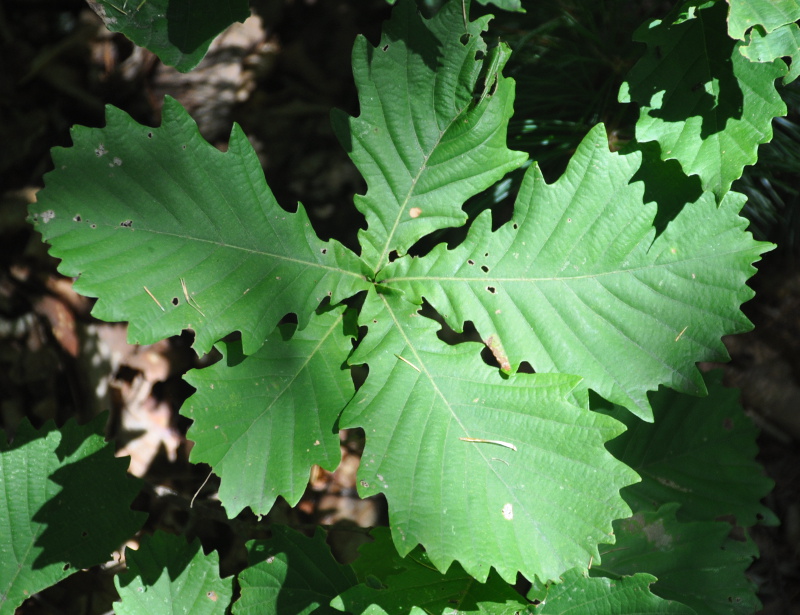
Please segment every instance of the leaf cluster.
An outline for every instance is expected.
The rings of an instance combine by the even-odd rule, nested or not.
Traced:
[[[360,252],[318,238],[301,204],[293,214],[276,202],[244,133],[235,126],[225,154],[208,145],[177,101],[166,99],[161,128],[144,127],[110,106],[105,128],[74,127],[72,147],[53,150],[54,165],[30,217],[78,291],[96,299],[95,317],[128,322],[130,342],[148,343],[192,329],[198,354],[218,348],[223,360],[185,376],[196,391],[180,411],[191,420],[192,462],[209,464],[221,481],[219,499],[231,519],[246,508],[264,516],[280,496],[294,506],[302,496],[313,464],[333,471],[339,462],[338,429],[361,428],[366,440],[358,476],[361,497],[384,494],[389,506],[389,528],[377,528],[355,564],[334,561],[319,529],[311,539],[281,526],[249,544],[249,565],[239,574],[234,613],[380,613],[433,612],[750,613],[759,603],[744,571],[757,552],[751,540],[718,518],[733,518],[738,529],[775,519],[758,501],[771,489],[754,460],[754,430],[718,376],[701,374],[696,363],[728,359],[720,337],[751,328],[739,306],[753,296],[746,284],[767,244],[753,240],[740,213],[746,197],[729,189],[772,135],[771,120],[787,112],[774,82],[794,78],[785,61],[798,16],[791,10],[764,18],[759,1],[682,3],[666,17],[643,25],[634,36],[648,47],[623,84],[619,100],[640,106],[633,140],[614,152],[605,125],[597,124],[580,140],[562,176],[548,184],[538,163],[507,146],[516,83],[502,72],[512,52],[506,43],[486,44],[490,15],[468,19],[469,3],[452,0],[427,20],[411,0],[399,1],[376,46],[359,36],[351,58],[361,108],[357,117],[334,111],[333,128],[368,186],[354,201],[367,223],[359,233]],[[47,541],[52,503],[76,486],[75,466],[108,453],[108,445],[84,450],[101,432],[93,425],[21,434],[0,449],[7,489],[0,520],[20,533],[0,544],[8,569],[0,569],[0,613],[9,612],[27,595],[62,578],[76,562]],[[158,533],[144,540],[117,583],[123,613],[154,612],[155,604],[174,602],[198,612],[225,612],[233,594],[233,579],[219,579],[217,558],[185,540]],[[522,175],[509,220],[497,222],[488,210],[471,219],[463,205],[516,171]],[[106,552],[142,523],[130,510],[121,512],[126,521],[92,548]],[[150,0],[121,15],[135,22],[160,9]],[[471,325],[480,341],[445,342],[444,330],[462,333]],[[87,439],[66,454],[59,442],[82,429]],[[462,241],[439,242],[442,233],[467,225]],[[350,370],[366,365],[367,378],[356,387]],[[39,547],[49,563],[68,562],[60,571],[42,565]],[[195,57],[183,49],[177,63],[187,68]],[[114,495],[99,493],[95,513]]]

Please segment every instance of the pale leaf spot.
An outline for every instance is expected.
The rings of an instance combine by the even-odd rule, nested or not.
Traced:
[[[420,216],[422,212],[421,208],[417,207],[414,207],[409,210],[409,214],[411,218],[416,218]]]
[[[513,507],[511,503],[506,503],[503,507],[502,511],[503,517],[507,520],[512,520],[513,518]]]

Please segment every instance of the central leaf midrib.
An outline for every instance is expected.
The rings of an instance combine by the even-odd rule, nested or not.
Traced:
[[[377,281],[381,285],[389,285],[395,283],[420,282],[446,282],[495,283],[502,282],[517,283],[550,282],[562,282],[574,280],[591,279],[614,275],[622,275],[665,268],[697,261],[707,265],[708,257],[699,256],[690,258],[662,263],[650,263],[636,267],[617,269],[584,275],[536,277],[464,277],[455,275],[445,276],[433,276],[427,275],[392,277]],[[714,258],[723,257],[742,253],[740,249],[732,252],[713,254]]]
[[[307,369],[312,360],[317,354],[333,332],[337,328],[344,318],[343,312],[332,324],[320,339],[317,344],[308,355],[303,362],[280,390],[276,392],[274,396],[263,410],[256,416],[252,422],[253,424],[267,415],[292,386],[303,371]],[[232,440],[228,449],[218,463],[222,464],[230,454],[236,443],[248,434],[250,430],[248,429]]]
[[[427,168],[427,163],[441,142],[444,135],[455,122],[463,116],[469,105],[463,108],[449,121],[444,129],[440,130],[436,140],[428,153],[424,155],[422,163],[417,173],[412,180],[411,185],[402,202],[398,201],[400,205],[397,215],[393,224],[387,235],[386,241],[383,248],[380,256],[373,269],[373,275],[377,275],[383,267],[390,249],[393,237],[396,232],[408,204],[413,196],[415,188],[422,174]],[[415,134],[415,135],[419,143],[419,135]],[[434,86],[436,77],[434,75]]]
[[[319,262],[301,259],[264,251],[198,237],[194,237],[163,231],[149,229],[135,228],[136,231],[142,233],[148,233],[183,239],[190,242],[206,243],[217,247],[235,250],[266,257],[290,263],[313,267],[344,274],[347,274],[363,280],[363,274],[347,269],[339,268],[332,266],[320,264]],[[327,249],[333,250],[333,245]]]
[[[386,299],[383,295],[379,295],[385,306],[394,324],[406,345],[412,352],[421,372],[427,377],[433,388],[435,393],[444,404],[451,415],[463,432],[465,437],[470,437],[469,432],[457,413],[453,409],[447,397],[439,387],[433,374],[428,370],[427,366],[417,351],[415,346],[412,341],[406,334],[401,325],[394,311]],[[481,456],[490,470],[502,484],[508,486],[505,480],[500,476],[492,465],[487,457],[479,448],[478,451]]]

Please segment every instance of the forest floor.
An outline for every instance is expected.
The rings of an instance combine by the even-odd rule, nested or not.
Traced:
[[[214,496],[216,485],[205,467],[188,464],[187,422],[177,411],[193,390],[180,377],[187,369],[209,364],[214,356],[196,357],[188,334],[148,346],[127,345],[125,325],[99,322],[90,316],[92,301],[75,293],[24,218],[50,166],[49,148],[69,145],[70,125],[102,126],[105,103],[121,107],[140,123],[157,126],[164,94],[174,96],[188,109],[209,141],[224,149],[233,120],[240,123],[256,149],[278,201],[286,206],[302,201],[322,239],[334,236],[352,247],[361,221],[352,204],[352,195],[363,190],[363,183],[330,129],[329,110],[335,106],[356,114],[357,101],[350,69],[350,50],[357,32],[374,41],[388,12],[385,0],[315,2],[264,0],[254,3],[259,15],[223,34],[197,71],[184,75],[164,66],[151,54],[106,31],[83,0],[11,0],[0,5],[0,301],[0,425],[10,434],[25,416],[37,426],[51,419],[59,424],[76,416],[81,423],[109,409],[108,436],[131,461],[130,472],[145,479],[147,485],[133,506],[150,514],[145,530],[168,529],[199,537],[206,549],[220,549],[223,574],[237,570],[242,561],[244,537],[251,538],[257,521],[245,514],[229,523]],[[790,248],[766,255],[752,284],[758,295],[743,308],[756,326],[753,332],[726,340],[733,360],[724,366],[727,385],[742,388],[742,404],[761,430],[759,459],[777,486],[765,501],[782,521],[780,526],[753,529],[762,556],[749,571],[769,615],[800,614],[800,312],[800,273]],[[333,473],[315,468],[305,497],[295,509],[279,504],[269,518],[302,527],[337,525],[329,540],[340,559],[352,559],[365,534],[360,528],[387,522],[382,500],[358,500],[354,482],[363,440],[359,432],[342,433],[342,465]],[[27,602],[20,613],[98,614],[108,612],[115,597],[111,575],[118,563],[79,573]]]

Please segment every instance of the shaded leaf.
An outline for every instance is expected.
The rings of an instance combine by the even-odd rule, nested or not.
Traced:
[[[468,319],[474,323],[483,340],[500,339],[512,372],[525,360],[537,371],[580,374],[588,387],[650,421],[652,417],[646,392],[663,383],[685,393],[704,394],[705,387],[695,362],[727,360],[721,335],[749,330],[752,326],[738,308],[754,294],[744,284],[755,271],[751,265],[770,245],[756,242],[745,230],[748,221],[738,216],[745,197],[732,193],[718,207],[708,192],[685,207],[656,239],[653,224],[655,205],[642,203],[643,184],[631,182],[642,156],[638,152],[622,156],[609,152],[602,124],[587,135],[560,180],[549,186],[535,164],[525,175],[511,220],[493,233],[488,212],[477,217],[464,243],[449,251],[442,243],[423,258],[400,258],[384,271],[381,283],[404,291],[409,300],[419,303],[425,297],[457,332]]]
[[[467,218],[461,207],[466,199],[484,189],[524,162],[527,155],[506,149],[506,133],[514,96],[514,81],[499,74],[509,53],[505,44],[488,53],[480,34],[486,29],[490,16],[469,23],[466,36],[453,35],[464,30],[461,2],[449,2],[429,21],[419,15],[413,0],[399,1],[385,27],[378,47],[372,47],[363,36],[356,39],[353,51],[353,71],[359,94],[360,116],[352,118],[339,111],[333,114],[334,130],[367,182],[367,194],[355,197],[355,205],[366,217],[369,229],[358,232],[363,258],[374,273],[384,266],[393,250],[403,253],[418,239],[436,229],[463,225]],[[495,67],[487,77],[483,67]]]
[[[680,603],[667,601],[651,593],[649,586],[657,579],[650,574],[639,574],[614,580],[600,577],[596,578],[588,577],[583,570],[573,569],[563,574],[560,583],[550,585],[540,599],[540,603],[530,611],[537,615],[557,615],[577,613],[584,615],[694,615],[694,610]]]
[[[796,0],[727,0],[730,7],[728,22],[728,34],[735,39],[745,40],[745,33],[754,26],[762,26],[767,34],[780,27],[800,19],[800,1]]]
[[[82,427],[69,420],[60,431],[50,422],[37,432],[25,418],[20,425],[12,444],[8,445],[4,434],[0,433],[0,573],[0,614],[11,615],[25,599],[80,570],[107,561],[112,553],[136,532],[147,516],[131,510],[130,505],[140,487],[140,482],[127,475],[128,459],[114,457],[114,445],[104,442],[103,432],[107,416],[101,415]]]
[[[109,30],[121,33],[139,46],[147,48],[158,56],[161,61],[185,72],[197,66],[206,53],[213,38],[234,22],[243,22],[250,14],[247,0],[89,0],[89,4],[100,16]]]
[[[151,343],[189,329],[196,331],[194,346],[199,353],[208,352],[213,342],[234,331],[241,331],[244,353],[252,354],[286,313],[296,312],[302,329],[324,296],[332,295],[333,304],[365,286],[359,258],[336,241],[323,242],[317,238],[302,207],[294,215],[280,208],[266,184],[257,156],[239,127],[235,125],[226,154],[202,140],[195,123],[176,100],[165,99],[162,128],[149,128],[135,123],[127,114],[108,106],[106,128],[73,128],[74,147],[53,150],[55,169],[45,177],[46,186],[31,209],[36,228],[52,246],[50,253],[63,260],[58,270],[68,276],[80,276],[73,287],[83,295],[99,297],[92,314],[106,321],[129,321],[128,339],[133,343]]]
[[[521,12],[525,12],[522,6],[522,0],[477,0],[480,4],[485,5],[492,4],[504,10]],[[386,0],[390,4],[395,4],[396,0]],[[464,0],[468,3],[470,0]]]
[[[219,578],[219,555],[215,550],[205,556],[198,539],[188,544],[183,537],[159,532],[152,536],[143,536],[138,551],[127,548],[125,553],[128,570],[115,577],[114,582],[122,601],[114,603],[114,612],[118,615],[171,615],[175,613],[190,613],[194,615],[224,615],[233,595],[233,576],[226,579]]]
[[[514,582],[518,570],[528,577],[554,578],[568,568],[587,564],[596,553],[596,542],[610,540],[610,521],[627,513],[617,490],[637,479],[632,472],[609,455],[602,443],[619,433],[617,422],[565,401],[580,379],[560,374],[520,374],[506,376],[482,362],[477,342],[449,346],[435,337],[438,324],[417,314],[417,308],[395,295],[380,295],[370,290],[358,322],[369,331],[351,359],[352,364],[369,363],[369,376],[341,416],[342,427],[362,427],[367,437],[359,474],[361,496],[383,492],[388,501],[393,539],[401,557],[422,543],[433,565],[444,572],[455,559],[478,581],[486,581],[492,565],[506,581]]]
[[[593,575],[618,576],[645,573],[653,575],[659,580],[652,586],[653,593],[665,599],[678,601],[691,607],[699,615],[742,615],[755,613],[761,606],[756,596],[754,584],[746,577],[745,572],[757,554],[755,544],[748,538],[742,541],[729,538],[732,527],[725,522],[680,522],[674,517],[679,504],[666,504],[655,512],[641,512],[628,519],[614,522],[615,545],[601,548],[602,562],[596,562],[591,571]]]
[[[223,359],[209,368],[190,371],[184,378],[198,390],[183,406],[180,413],[195,421],[186,436],[196,442],[190,454],[191,461],[208,463],[221,479],[219,497],[231,519],[248,505],[257,514],[267,514],[278,496],[282,496],[294,507],[305,491],[312,464],[316,464],[333,471],[340,461],[339,436],[334,424],[339,414],[353,394],[354,388],[350,373],[342,368],[352,347],[350,334],[344,330],[344,306],[312,317],[306,329],[293,332],[294,325],[282,326],[267,338],[265,344],[252,356],[243,356],[240,342],[219,343]]]
[[[796,22],[781,27],[767,34],[762,34],[760,29],[754,28],[748,37],[748,45],[739,48],[742,54],[753,62],[771,62],[777,58],[790,57],[791,61],[788,74],[782,79],[784,85],[794,81],[800,74],[800,28]]]
[[[731,40],[725,33],[726,4],[718,1],[712,7],[696,11],[691,18],[676,23],[656,21],[640,28],[634,38],[647,44],[647,53],[632,69],[620,91],[620,102],[639,102],[640,116],[636,126],[636,139],[640,142],[659,141],[662,158],[678,160],[687,174],[700,176],[704,189],[714,192],[718,200],[729,190],[732,182],[741,176],[743,168],[756,162],[758,145],[772,140],[772,118],[786,114],[786,108],[775,87],[774,80],[787,74],[785,62],[755,63],[746,60],[739,51],[741,44]]]
[[[635,512],[656,510],[670,501],[681,505],[677,515],[680,520],[710,521],[732,514],[740,526],[751,526],[759,519],[776,520],[773,514],[759,501],[772,489],[773,482],[764,475],[762,466],[755,461],[757,429],[738,403],[739,391],[721,386],[722,371],[716,371],[705,376],[709,393],[707,397],[700,398],[683,395],[664,388],[651,395],[654,423],[646,424],[619,408],[607,413],[627,424],[628,430],[607,444],[608,450],[642,477],[642,482],[624,489],[623,496]]]
[[[238,577],[242,595],[233,605],[233,615],[307,615],[311,613],[318,615],[332,615],[340,612],[329,606],[331,600],[358,582],[351,568],[335,561],[325,541],[325,533],[318,527],[313,538],[308,538],[291,529],[281,526],[271,526],[271,539],[248,542],[248,566]]]
[[[345,591],[332,602],[332,606],[349,613],[374,615],[383,614],[426,613],[432,615],[450,613],[479,613],[489,615],[517,615],[527,608],[527,602],[494,572],[490,573],[486,583],[479,583],[465,572],[456,562],[444,574],[435,569],[422,549],[418,547],[405,557],[400,557],[393,544],[388,528],[374,528],[371,532],[374,542],[360,546],[360,556],[352,565],[360,584]]]

